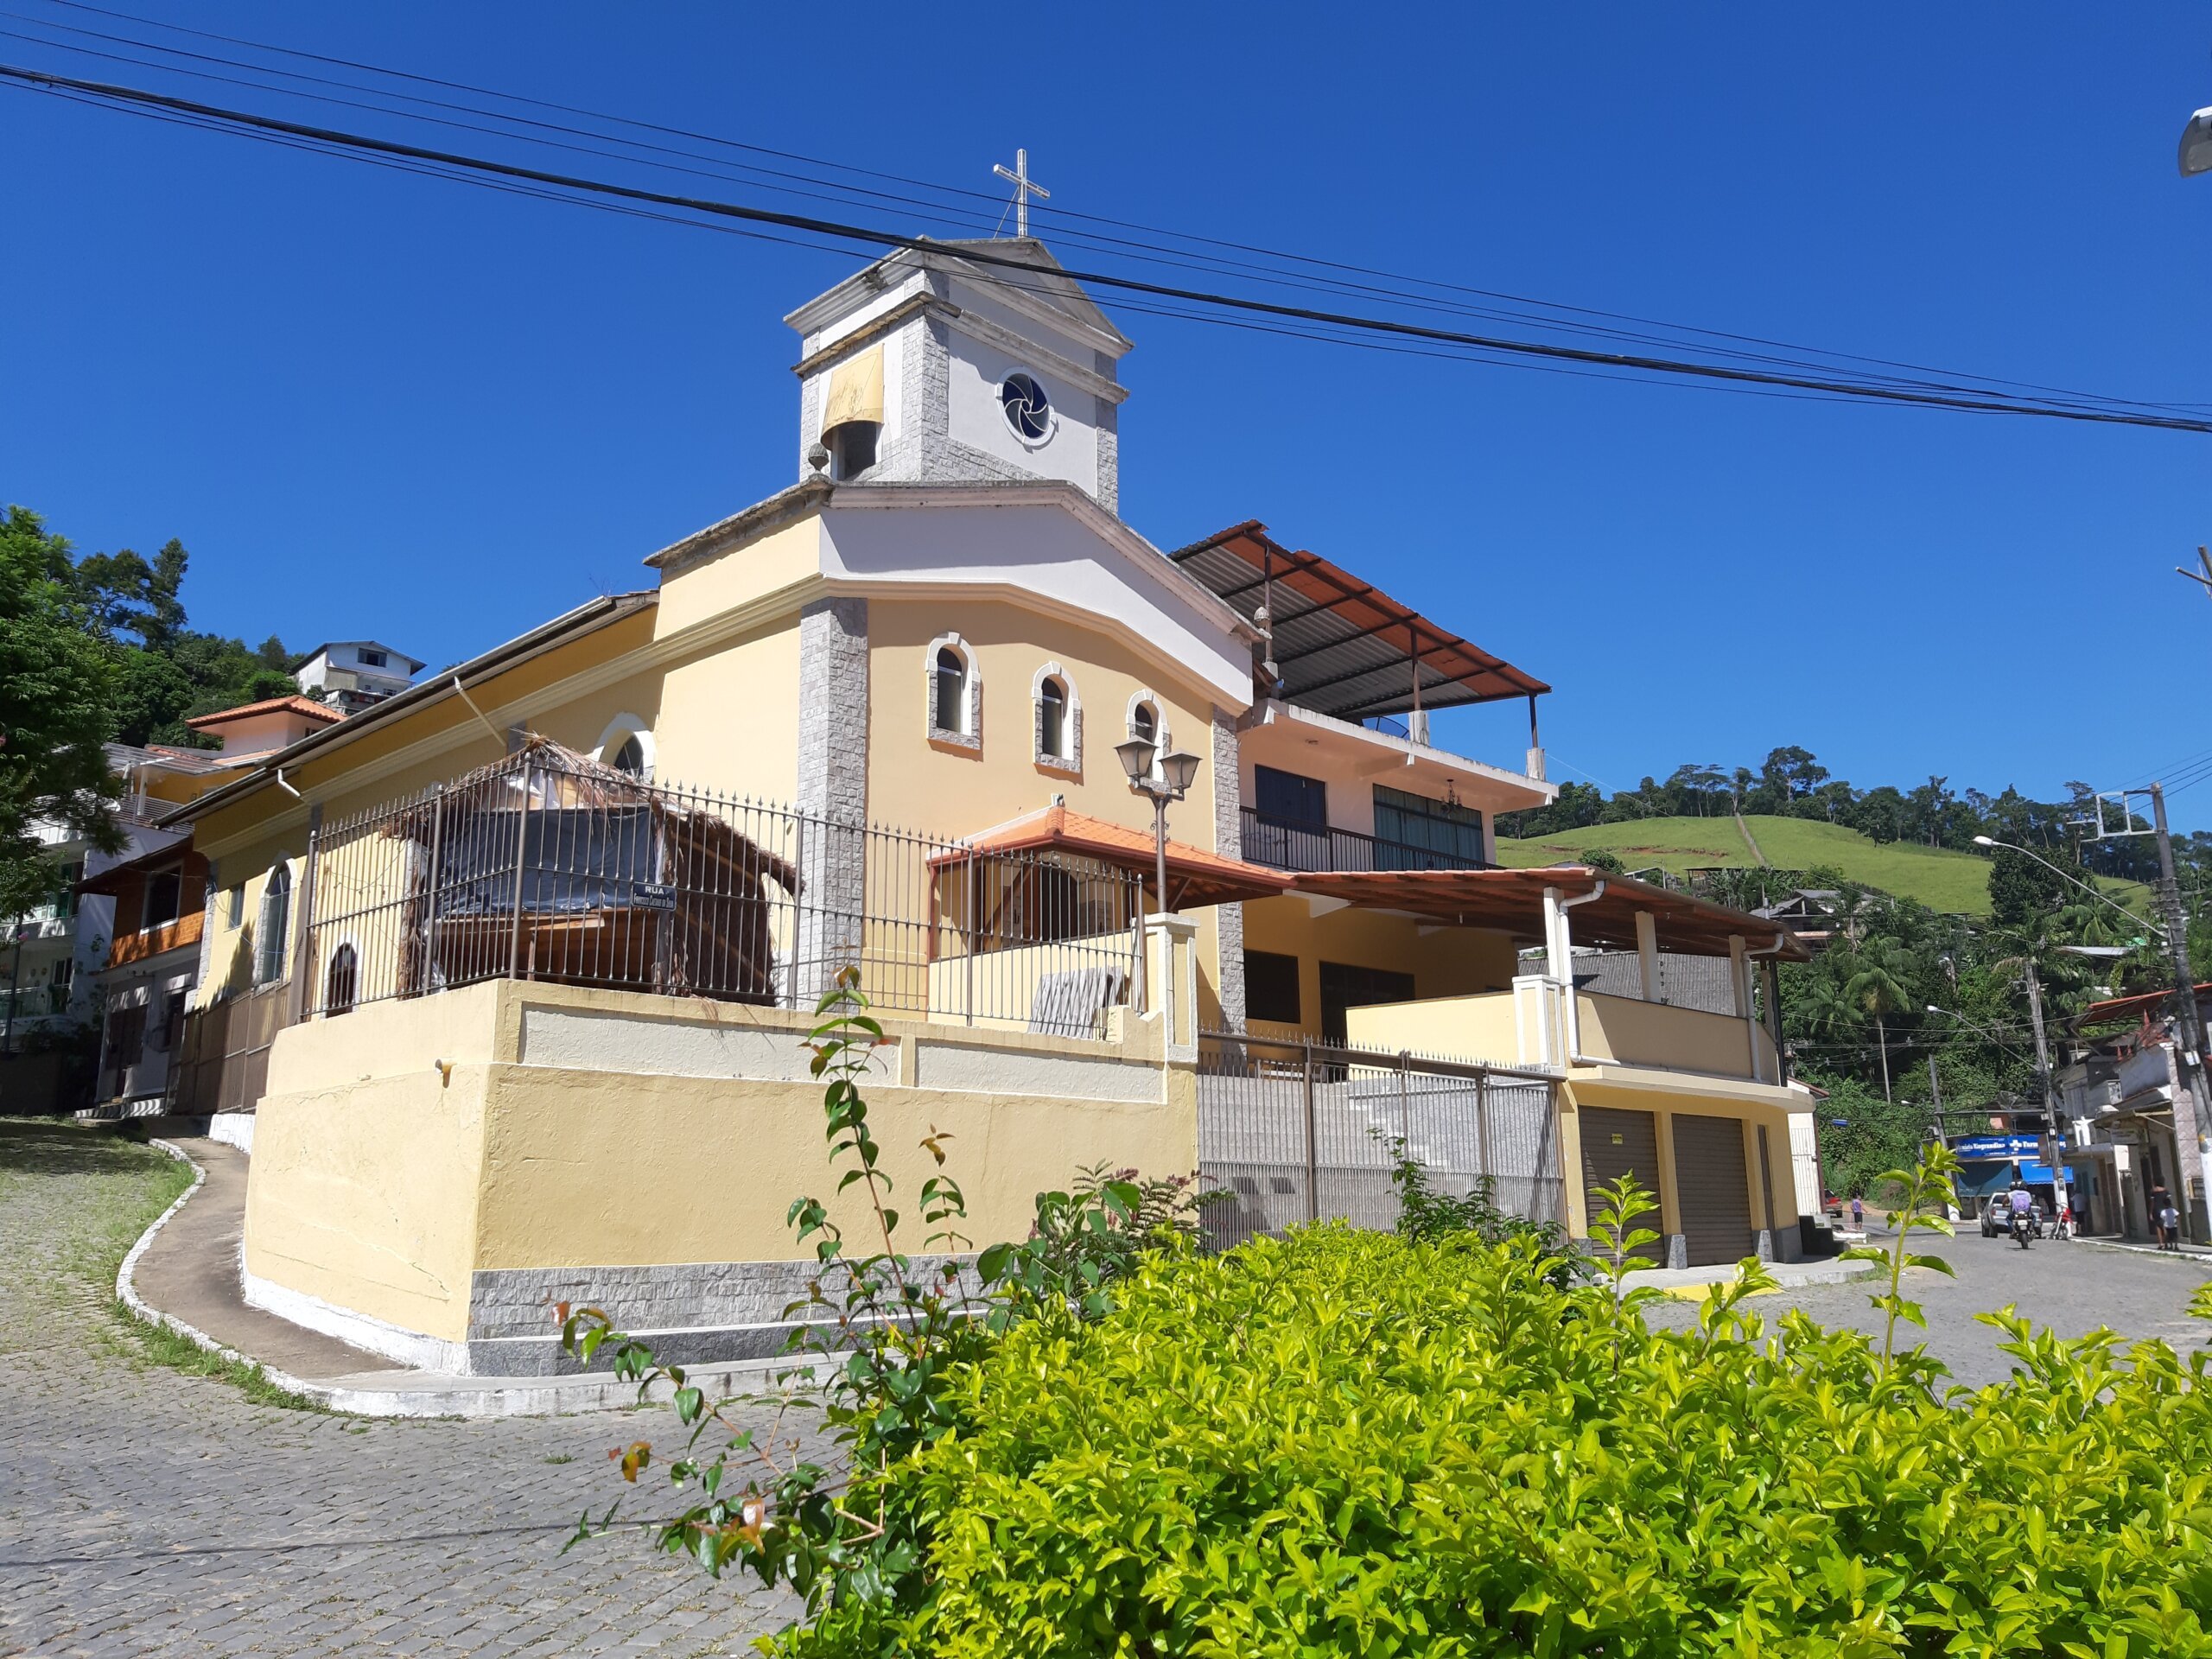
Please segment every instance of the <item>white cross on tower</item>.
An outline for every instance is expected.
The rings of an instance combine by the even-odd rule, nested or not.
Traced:
[[[1002,164],[995,164],[994,174],[1015,184],[1014,202],[1017,213],[1017,235],[1026,239],[1029,234],[1027,216],[1030,195],[1049,200],[1049,190],[1028,179],[1026,149],[1018,149],[1015,168],[1010,170]]]

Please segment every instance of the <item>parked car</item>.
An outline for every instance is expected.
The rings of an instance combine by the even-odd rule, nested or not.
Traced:
[[[2011,1211],[2009,1192],[2001,1192],[1984,1198],[1980,1217],[1980,1227],[1982,1237],[2008,1236],[2011,1224]]]

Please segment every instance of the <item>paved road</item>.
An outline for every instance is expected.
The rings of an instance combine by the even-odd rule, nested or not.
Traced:
[[[788,1605],[655,1555],[639,1535],[621,1535],[556,1554],[579,1511],[620,1490],[604,1456],[610,1445],[664,1433],[666,1414],[477,1421],[365,1421],[252,1405],[228,1383],[151,1367],[106,1313],[95,1272],[144,1225],[162,1154],[79,1131],[0,1122],[0,1654],[458,1655],[745,1652],[750,1636],[783,1623]]]
[[[2014,1369],[2012,1357],[1998,1351],[2003,1333],[1974,1321],[1974,1314],[2013,1304],[2023,1315],[2067,1337],[2077,1337],[2104,1325],[2131,1339],[2161,1338],[2184,1353],[2212,1343],[2212,1324],[2187,1316],[2190,1297],[2212,1273],[2212,1265],[2201,1260],[2120,1250],[2086,1242],[2040,1241],[2024,1251],[2007,1238],[1984,1239],[1971,1225],[1953,1239],[1917,1232],[1910,1249],[1942,1256],[1955,1268],[1955,1280],[1928,1270],[1908,1270],[1906,1293],[1923,1304],[1929,1319],[1927,1344],[1961,1383],[1975,1386],[2000,1380]],[[1865,1281],[1813,1287],[1756,1299],[1751,1306],[1765,1315],[1794,1305],[1830,1326],[1853,1325],[1879,1334],[1881,1319],[1868,1306],[1868,1294],[1882,1287]],[[1654,1324],[1687,1324],[1695,1317],[1694,1307],[1656,1309],[1649,1317]],[[1894,1243],[1894,1232],[1870,1224],[1868,1243],[1885,1249]],[[1901,1323],[1900,1344],[1921,1339],[1921,1333]]]

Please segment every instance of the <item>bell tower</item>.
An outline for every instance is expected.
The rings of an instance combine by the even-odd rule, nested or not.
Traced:
[[[818,443],[829,454],[828,474],[837,481],[959,482],[1063,480],[1082,487],[1111,512],[1118,504],[1118,410],[1127,393],[1117,379],[1119,360],[1132,346],[1037,239],[1027,238],[933,242],[891,253],[786,316],[801,338],[799,476],[814,472],[809,455]]]

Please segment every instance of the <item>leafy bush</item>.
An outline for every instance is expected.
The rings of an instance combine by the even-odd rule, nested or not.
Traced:
[[[1491,1244],[1528,1236],[1541,1254],[1555,1260],[1550,1272],[1554,1282],[1563,1288],[1574,1276],[1577,1266],[1566,1247],[1565,1231],[1557,1223],[1535,1221],[1502,1211],[1494,1201],[1495,1179],[1487,1173],[1476,1178],[1468,1194],[1459,1197],[1436,1192],[1427,1168],[1412,1157],[1403,1137],[1391,1137],[1387,1142],[1392,1160],[1391,1179],[1401,1200],[1397,1232],[1402,1237],[1434,1243],[1461,1236]]]
[[[2005,1385],[1938,1400],[1933,1361],[1910,1351],[1886,1369],[1863,1334],[1825,1332],[1796,1312],[1765,1327],[1733,1288],[1708,1301],[1693,1331],[1652,1331],[1605,1286],[1558,1288],[1533,1240],[1439,1245],[1325,1225],[1229,1254],[1148,1258],[1099,1322],[1018,1325],[955,1377],[948,1405],[959,1424],[881,1483],[928,1551],[919,1602],[846,1599],[773,1644],[785,1656],[1357,1655],[2031,1653],[2137,1659],[2212,1652],[2212,1405],[2202,1357],[2145,1344],[2124,1368],[2108,1333],[2069,1344],[1994,1315],[2024,1372]]]
[[[810,1034],[812,1076],[824,1082],[824,1121],[831,1161],[846,1166],[836,1191],[860,1188],[871,1224],[857,1249],[819,1198],[797,1198],[787,1217],[799,1243],[811,1246],[819,1268],[804,1299],[786,1307],[795,1351],[813,1354],[820,1369],[786,1374],[778,1392],[711,1402],[679,1366],[659,1364],[648,1345],[614,1329],[604,1310],[557,1306],[563,1350],[588,1364],[603,1353],[618,1377],[639,1382],[640,1402],[661,1382],[687,1434],[682,1452],[665,1465],[673,1487],[696,1500],[657,1526],[658,1545],[717,1575],[733,1564],[798,1589],[813,1612],[849,1605],[914,1607],[924,1599],[925,1536],[918,1511],[887,1477],[957,1426],[952,1379],[989,1352],[993,1339],[1023,1321],[1063,1329],[1111,1310],[1110,1286],[1154,1250],[1182,1249],[1195,1234],[1199,1195],[1192,1177],[1138,1181],[1101,1166],[1085,1171],[1072,1192],[1040,1193],[1029,1239],[984,1248],[963,1270],[965,1198],[950,1176],[932,1174],[917,1193],[928,1256],[915,1258],[899,1247],[902,1220],[859,1086],[869,1049],[884,1039],[851,969],[819,1006],[824,1021]],[[814,1462],[781,1427],[791,1414],[818,1416],[835,1465]],[[609,1452],[630,1484],[656,1462],[652,1443],[642,1440]],[[773,1404],[776,1427],[766,1433],[734,1421],[732,1406]],[[580,1519],[571,1546],[611,1527],[620,1502]],[[942,1170],[950,1135],[933,1130],[920,1143]]]

